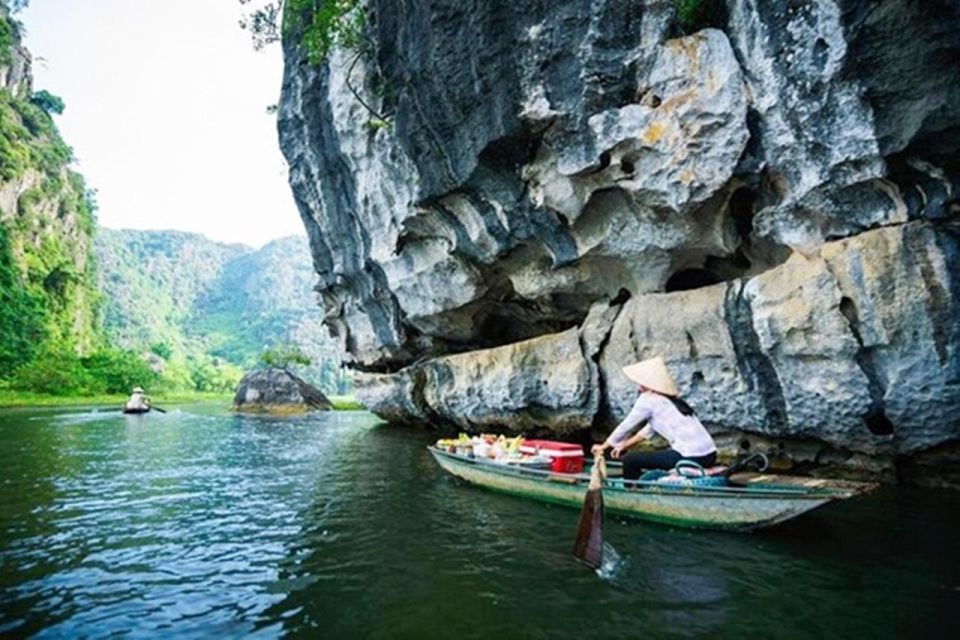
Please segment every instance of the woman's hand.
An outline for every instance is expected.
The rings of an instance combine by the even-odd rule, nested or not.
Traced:
[[[601,444],[596,444],[592,446],[591,451],[594,456],[601,455],[604,453],[608,446],[604,443],[599,443]]]
[[[624,442],[613,447],[611,454],[612,459],[619,459],[628,448]]]

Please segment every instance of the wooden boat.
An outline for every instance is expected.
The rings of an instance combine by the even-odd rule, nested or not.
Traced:
[[[609,477],[603,487],[605,508],[611,514],[691,528],[749,530],[777,524],[833,501],[865,493],[875,488],[875,484],[745,473],[739,487],[720,478],[707,478],[705,482],[626,481],[621,478]],[[445,471],[472,484],[511,495],[578,508],[582,505],[589,480],[589,473],[565,474],[536,469],[521,468],[484,459],[476,459],[430,446],[429,451]]]
[[[121,410],[125,414],[144,414],[149,412],[151,408],[130,408],[125,407]]]

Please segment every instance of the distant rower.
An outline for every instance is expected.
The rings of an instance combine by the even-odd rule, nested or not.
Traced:
[[[145,395],[144,390],[138,386],[133,388],[131,397],[124,406],[124,413],[145,413],[151,410],[149,397]]]

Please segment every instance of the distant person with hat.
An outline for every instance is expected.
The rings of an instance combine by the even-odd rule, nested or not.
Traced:
[[[622,368],[626,377],[638,384],[640,393],[630,412],[603,443],[594,445],[593,451],[596,455],[612,448],[611,455],[615,460],[623,456],[623,478],[629,480],[636,480],[645,469],[672,469],[680,460],[690,460],[706,468],[715,465],[717,448],[712,438],[687,403],[678,397],[677,387],[662,358],[656,357]],[[652,438],[655,433],[665,438],[670,446],[669,450],[623,454],[637,443]],[[631,436],[631,432],[645,420],[647,425]]]
[[[151,409],[149,396],[146,396],[142,387],[137,386],[133,388],[131,397],[124,406],[124,411],[131,412],[145,412]]]

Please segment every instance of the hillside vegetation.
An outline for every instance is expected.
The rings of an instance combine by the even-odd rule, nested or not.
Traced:
[[[231,392],[245,369],[255,366],[264,351],[303,353],[297,372],[335,395],[348,389],[335,352],[321,327],[313,289],[315,279],[305,238],[277,240],[258,251],[246,246],[218,244],[198,235],[175,232],[117,231],[96,228],[94,193],[72,167],[73,151],[60,136],[52,116],[66,109],[63,100],[48,91],[33,89],[30,54],[21,46],[21,27],[0,0],[0,404],[46,395],[89,397],[128,393],[133,385],[143,385],[155,393]]]
[[[63,111],[63,101],[47,91],[33,91],[29,53],[21,46],[20,27],[4,5],[0,4],[0,165],[0,387],[45,393],[78,394],[118,392],[152,375],[145,362],[135,354],[112,348],[97,328],[98,300],[92,246],[95,204],[82,176],[71,169],[72,151],[60,135],[50,114]]]
[[[312,364],[296,366],[298,372],[330,393],[342,393],[348,383],[341,376],[336,352],[321,324],[321,317],[313,289],[315,279],[306,238],[290,237],[272,242],[258,250],[241,245],[218,244],[199,235],[173,231],[143,231],[99,229],[96,242],[100,285],[104,295],[103,313],[105,333],[113,343],[145,354],[165,385],[214,392],[234,387],[243,370],[257,365],[265,351],[281,348],[301,351]]]

